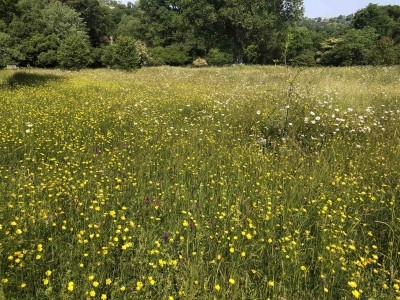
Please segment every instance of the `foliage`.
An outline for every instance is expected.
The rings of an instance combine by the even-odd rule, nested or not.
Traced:
[[[90,45],[86,38],[78,34],[76,34],[68,37],[62,41],[57,53],[58,62],[62,68],[69,69],[78,70],[87,67],[91,62],[91,54]]]
[[[332,49],[322,53],[321,59],[321,63],[325,65],[345,66],[356,65],[362,65],[375,64],[376,62],[375,49],[378,36],[374,28],[367,28],[358,30],[356,29],[349,29],[346,33],[332,48]]]
[[[229,65],[233,63],[233,58],[231,54],[225,53],[221,51],[217,48],[211,48],[206,57],[207,62],[211,65],[218,66]]]
[[[4,67],[8,64],[18,64],[19,61],[23,59],[23,55],[18,47],[14,46],[13,43],[12,38],[8,34],[1,32],[0,33],[0,67]]]
[[[312,19],[302,18],[303,8],[303,0],[291,0],[266,1],[258,0],[227,0],[223,1],[207,0],[179,0],[171,1],[143,0],[130,2],[126,5],[114,0],[3,0],[0,4],[0,32],[6,33],[10,38],[6,51],[16,64],[40,67],[60,66],[54,60],[54,52],[68,36],[77,34],[87,36],[93,51],[93,67],[102,67],[102,49],[113,42],[117,36],[126,36],[149,46],[142,49],[137,45],[140,56],[140,65],[166,65],[176,66],[189,64],[198,57],[204,57],[210,65],[241,64],[269,64],[280,61],[284,64],[312,64],[315,57],[317,64],[321,62],[326,65],[373,64],[393,65],[399,62],[400,28],[400,5],[382,6],[371,4],[352,15],[327,19],[319,18]],[[325,50],[326,41],[345,40],[352,34],[363,40],[346,47],[342,44],[332,52]],[[371,47],[362,51],[369,58],[345,58],[354,55],[362,45]],[[376,35],[360,37],[369,27],[375,29]],[[56,44],[45,46],[47,37],[58,38]],[[364,30],[357,34],[350,29]]]
[[[135,69],[140,67],[146,63],[147,55],[146,49],[145,45],[139,42],[134,40],[130,37],[126,37],[120,36],[116,41],[116,42],[103,48],[101,59],[103,64],[109,67],[116,68],[124,70],[130,70]]]
[[[135,42],[135,40],[129,37],[119,37],[116,42],[114,46],[114,65],[118,68],[124,70],[130,70],[138,68],[141,66],[141,58],[137,49]]]

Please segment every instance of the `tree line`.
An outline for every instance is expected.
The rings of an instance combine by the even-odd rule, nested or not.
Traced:
[[[303,17],[303,1],[298,0],[141,0],[126,5],[114,0],[1,0],[0,5],[0,67],[10,64],[36,67],[77,69],[87,67],[106,67],[124,69],[131,69],[143,66],[171,65],[176,66],[187,65],[201,58],[210,65],[247,64],[328,65],[336,66],[361,65],[400,64],[400,5],[380,6],[372,4],[350,16],[342,16],[326,20],[320,18],[308,19]]]

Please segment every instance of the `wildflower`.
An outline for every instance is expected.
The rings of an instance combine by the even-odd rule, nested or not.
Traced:
[[[353,296],[357,299],[359,299],[361,294],[360,293],[358,290],[353,290],[352,292]]]
[[[91,284],[95,287],[98,287],[99,283],[100,282],[95,281]]]
[[[136,283],[136,290],[139,291],[143,288],[144,285],[143,282],[139,281]]]
[[[92,289],[89,293],[89,294],[91,297],[95,297],[96,296],[96,292],[93,290]]]
[[[112,281],[110,278],[107,278],[105,281],[106,285],[110,285]]]
[[[216,284],[215,287],[216,290],[219,291],[220,291],[221,288],[219,284]]]
[[[353,281],[349,281],[351,282],[348,282],[348,285],[353,288],[357,288],[357,283]]]
[[[268,286],[270,287],[274,287],[275,284],[274,281],[268,281]]]
[[[47,270],[45,273],[45,274],[47,277],[51,276],[52,272],[51,270]]]
[[[47,278],[45,279],[43,279],[43,283],[44,285],[48,285],[49,281]]]
[[[231,278],[229,279],[229,283],[233,285],[234,283],[235,285],[235,280]]]
[[[20,286],[21,288],[25,288],[26,287],[26,283],[22,283]]]
[[[74,282],[69,282],[68,285],[67,290],[71,292],[74,290]]]
[[[102,294],[101,296],[101,300],[106,300],[107,299],[107,295],[106,294]]]
[[[300,268],[302,271],[306,271],[308,269],[306,267],[302,265]]]

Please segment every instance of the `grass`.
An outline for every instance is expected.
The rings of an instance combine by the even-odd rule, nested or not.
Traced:
[[[164,67],[142,69],[132,73],[104,70],[73,72],[30,70],[22,74],[1,70],[0,111],[0,299],[337,299],[400,299],[399,251],[400,247],[399,173],[400,167],[400,84],[398,67],[329,68],[299,69],[276,67],[240,67],[196,69]]]

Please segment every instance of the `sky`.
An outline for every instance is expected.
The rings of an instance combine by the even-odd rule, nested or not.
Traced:
[[[349,15],[354,13],[360,9],[364,8],[370,3],[381,5],[400,5],[400,0],[361,0],[304,0],[305,16],[310,18],[321,17],[336,17],[340,15]],[[126,4],[128,1],[135,2],[135,0],[118,0],[121,2]]]

